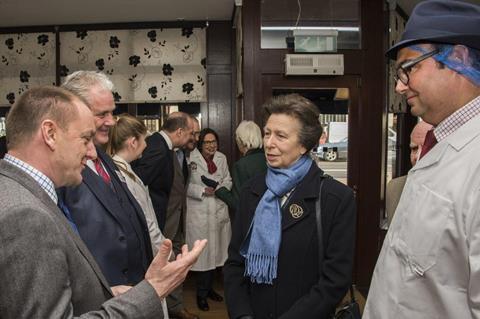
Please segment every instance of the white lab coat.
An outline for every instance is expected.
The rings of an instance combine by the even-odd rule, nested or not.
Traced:
[[[225,155],[217,151],[214,155],[213,160],[218,170],[213,174],[208,174],[207,163],[199,151],[196,149],[191,152],[189,160],[190,174],[189,182],[187,192],[186,237],[186,242],[190,248],[195,240],[207,238],[208,244],[191,270],[196,271],[205,271],[214,269],[223,265],[227,258],[228,252],[228,247],[231,235],[231,228],[227,205],[214,196],[204,196],[203,193],[206,186],[201,180],[202,175],[219,182],[217,189],[221,187],[225,187],[230,190],[232,183]]]
[[[480,318],[480,114],[440,142],[410,170],[403,193],[384,242],[374,273],[363,318],[368,319],[463,318]]]

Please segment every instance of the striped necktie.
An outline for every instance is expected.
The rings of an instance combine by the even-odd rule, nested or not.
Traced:
[[[104,180],[104,182],[110,185],[111,181],[111,179],[103,167],[103,166],[99,158],[98,158],[93,161],[95,166],[95,168],[100,177]]]

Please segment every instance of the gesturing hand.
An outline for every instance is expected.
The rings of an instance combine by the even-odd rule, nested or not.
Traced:
[[[198,258],[205,247],[207,243],[206,239],[195,241],[191,251],[189,251],[187,245],[183,245],[181,253],[177,255],[176,260],[169,262],[168,259],[172,249],[172,243],[169,239],[165,239],[159,249],[159,251],[146,272],[145,278],[154,288],[160,298],[164,298],[176,287],[185,280],[186,275]]]

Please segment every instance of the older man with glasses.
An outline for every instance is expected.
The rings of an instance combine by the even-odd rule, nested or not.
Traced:
[[[432,0],[419,3],[410,17],[401,40],[386,53],[391,58],[396,58],[396,92],[405,96],[413,115],[418,116],[435,127],[427,134],[418,163],[411,169],[397,209],[386,237],[374,273],[364,315],[366,319],[379,318],[480,318],[480,158],[479,154],[480,146],[480,6],[460,1]]]

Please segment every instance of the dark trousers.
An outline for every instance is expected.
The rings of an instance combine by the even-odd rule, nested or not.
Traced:
[[[208,271],[196,272],[196,280],[197,292],[197,296],[203,298],[207,298],[208,292],[213,289],[213,285],[215,270],[210,270]]]
[[[185,308],[183,302],[183,282],[171,292],[166,298],[167,305],[169,312],[175,313],[181,311]],[[173,250],[175,256],[181,253],[181,248],[185,242],[183,232],[179,230],[175,236],[172,240]]]

